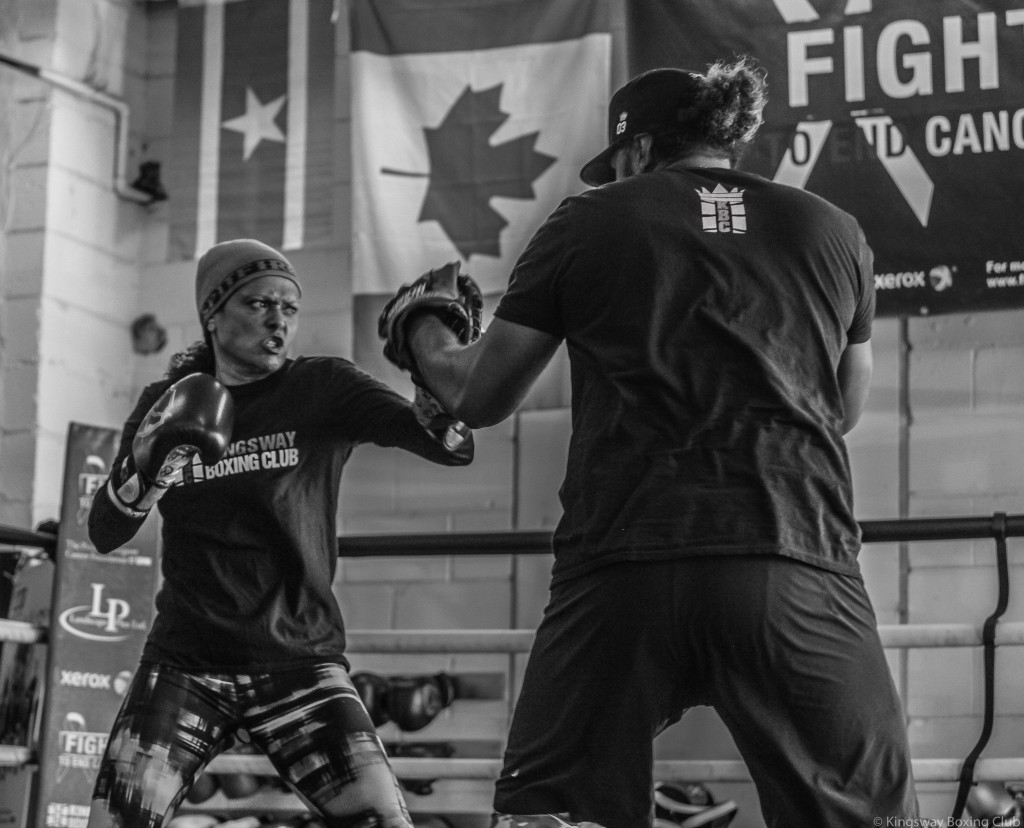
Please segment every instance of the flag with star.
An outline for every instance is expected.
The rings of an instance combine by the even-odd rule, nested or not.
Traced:
[[[169,245],[170,258],[196,258],[217,241],[252,236],[285,251],[330,241],[333,230],[335,33],[332,0],[221,0],[216,2],[179,0],[173,146],[168,168],[171,225]]]

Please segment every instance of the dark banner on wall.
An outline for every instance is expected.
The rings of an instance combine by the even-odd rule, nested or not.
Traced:
[[[40,745],[39,794],[35,828],[85,828],[98,765],[106,745],[109,731],[135,669],[153,617],[153,598],[157,580],[156,518],[150,518],[131,542],[107,555],[99,555],[87,537],[87,520],[93,497],[106,478],[118,445],[118,435],[115,431],[72,423],[68,436],[61,512],[55,557],[55,572],[47,666],[49,679]]]
[[[885,0],[725,0],[713,4],[695,0],[646,0],[627,4],[630,74],[666,64],[701,71],[714,60],[750,55],[767,70],[770,97],[763,131],[743,167],[772,179],[816,192],[857,216],[875,252],[879,315],[944,313],[1024,307],[1024,222],[1019,205],[1024,178],[1024,5],[1018,0]]]

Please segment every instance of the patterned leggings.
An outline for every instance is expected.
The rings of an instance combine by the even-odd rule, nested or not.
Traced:
[[[246,729],[253,745],[266,754],[283,780],[313,812],[323,817],[332,828],[412,828],[411,820],[379,737],[345,669],[336,663],[303,666],[267,674],[190,673],[159,664],[141,664],[113,725],[94,791],[89,828],[159,828],[168,822],[207,763],[231,744],[236,730]]]

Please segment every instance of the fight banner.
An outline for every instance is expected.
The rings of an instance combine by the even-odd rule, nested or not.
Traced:
[[[198,257],[215,242],[236,238],[256,238],[279,249],[288,250],[330,241],[334,230],[333,213],[336,152],[334,108],[335,45],[334,0],[179,0],[172,154],[167,162],[171,229],[169,251],[171,259]]]
[[[62,503],[57,538],[47,660],[48,687],[44,702],[38,778],[38,806],[34,828],[85,828],[98,767],[113,721],[136,668],[154,613],[153,601],[158,579],[156,516],[149,518],[130,542],[107,555],[100,555],[88,539],[87,520],[93,497],[105,481],[118,446],[119,433],[106,429],[71,423],[67,444]]]
[[[692,0],[646,0],[626,5],[630,74],[666,64],[701,71],[712,61],[748,54],[766,69],[770,93],[765,126],[742,167],[772,179],[818,193],[858,217],[874,250],[879,314],[884,316],[960,312],[1024,307],[1024,225],[1018,211],[1024,177],[1024,5],[1017,0],[726,0],[712,4]]]
[[[563,197],[582,190],[578,168],[602,146],[609,84],[611,41],[606,0],[361,0],[351,2],[353,225],[354,289],[355,294],[385,294],[434,266],[459,259],[487,293],[505,289],[512,264],[540,223]]]

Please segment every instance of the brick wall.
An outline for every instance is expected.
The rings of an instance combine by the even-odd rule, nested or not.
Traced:
[[[26,526],[59,513],[60,482],[68,422],[75,420],[88,423],[120,419],[133,393],[128,325],[134,316],[139,281],[138,240],[145,213],[137,204],[120,202],[113,190],[117,120],[100,97],[134,98],[127,164],[137,157],[139,133],[145,130],[141,65],[144,49],[128,49],[131,8],[118,2],[75,3],[50,1],[5,3],[2,48],[11,55],[97,92],[90,96],[4,68],[3,195],[4,224],[0,308],[4,392],[0,424],[0,465],[4,469],[0,496],[0,519]]]
[[[1021,514],[1024,474],[1020,461],[1024,435],[1024,374],[1020,369],[1022,312],[998,312],[911,320],[908,326],[910,434],[908,497],[912,516],[990,515],[997,511]],[[983,658],[980,648],[912,651],[909,655],[907,705],[912,746],[916,756],[964,756],[980,736],[983,705]],[[997,596],[994,541],[980,540],[969,542],[913,543],[909,556],[908,617],[911,623],[981,623],[995,609]],[[1024,694],[1020,693],[1024,651],[1016,646],[997,649],[995,702],[997,715],[985,757],[1017,756],[1024,741]],[[1005,621],[1024,621],[1024,548],[1020,539],[1008,540],[1011,590]],[[941,800],[949,786],[929,785],[921,787]]]

